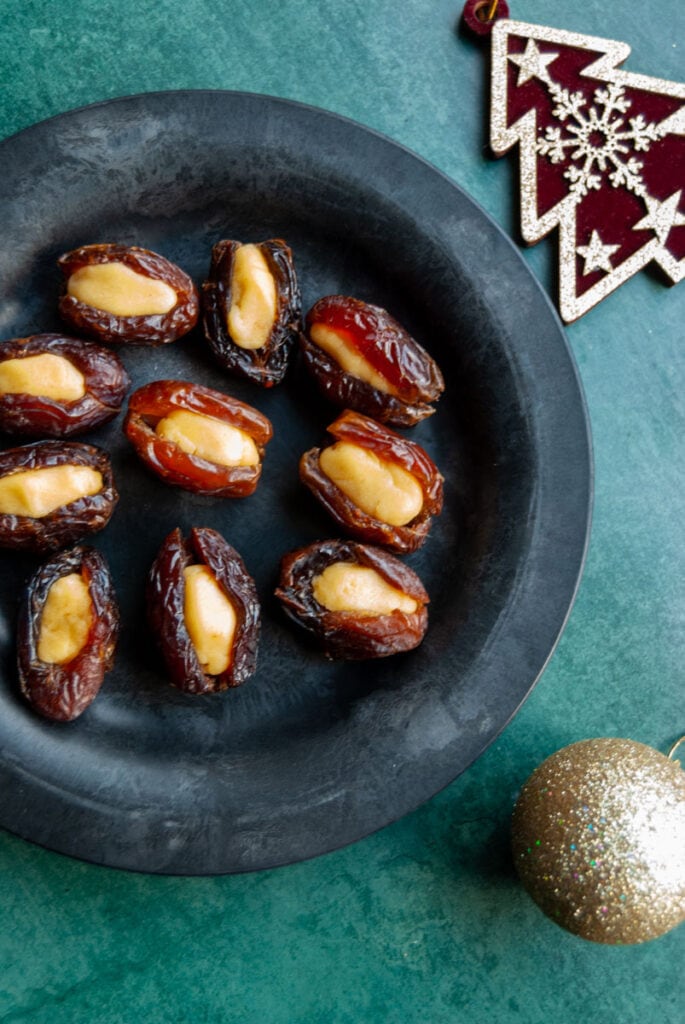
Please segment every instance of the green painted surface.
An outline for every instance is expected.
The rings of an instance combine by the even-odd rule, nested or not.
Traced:
[[[684,928],[641,948],[598,948],[563,932],[542,916],[516,882],[508,852],[508,825],[516,790],[542,759],[569,741],[605,734],[635,738],[665,750],[683,728],[683,412],[685,285],[668,290],[656,274],[640,274],[568,331],[586,391],[593,428],[596,464],[596,500],[591,550],[580,594],[561,644],[533,695],[493,747],[446,791],[406,819],[358,844],[312,862],[253,876],[195,879],[147,877],[100,869],[45,852],[7,834],[0,835],[0,1021],[60,1024],[219,1024],[228,1021],[249,1024],[383,1022],[387,1024],[542,1024],[590,1019],[609,1024],[674,1024],[682,1020]],[[488,159],[484,110],[485,54],[455,30],[460,7],[446,2],[259,0],[248,2],[87,0],[61,6],[46,0],[5,0],[0,48],[0,137],[71,107],[122,94],[169,88],[239,88],[298,99],[353,117],[414,149],[459,182],[509,231],[515,234],[515,161]],[[685,11],[680,0],[646,4],[586,0],[560,5],[511,0],[515,17],[631,42],[630,69],[676,80],[685,77]],[[548,239],[526,257],[544,285],[549,286],[556,249]]]

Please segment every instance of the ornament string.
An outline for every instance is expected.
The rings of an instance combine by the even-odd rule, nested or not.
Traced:
[[[492,2],[486,16],[485,20],[489,22],[494,20],[499,3],[499,0],[492,0]]]

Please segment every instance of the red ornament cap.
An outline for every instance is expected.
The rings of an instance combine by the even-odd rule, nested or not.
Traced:
[[[536,243],[558,225],[560,229],[560,312],[567,323],[578,318],[654,259],[675,284],[685,276],[685,85],[618,69],[631,51],[625,43],[508,20],[497,22],[492,33],[491,147],[498,156],[520,142],[521,229],[525,242]]]

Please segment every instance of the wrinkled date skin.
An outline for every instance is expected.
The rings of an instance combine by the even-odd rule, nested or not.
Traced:
[[[316,543],[288,554],[282,560],[279,586],[275,592],[289,617],[316,637],[328,658],[338,660],[360,660],[388,656],[413,649],[421,643],[428,625],[427,605],[429,598],[419,578],[410,568],[388,553],[378,548],[340,540],[329,540]],[[318,603],[313,595],[313,580],[329,566],[340,561],[351,562],[373,569],[389,584],[418,602],[418,608],[411,614],[398,610],[378,616],[363,616],[348,612],[332,612]]]
[[[205,336],[216,359],[224,368],[266,388],[279,384],[285,375],[291,351],[301,331],[301,300],[291,250],[282,239],[272,239],[256,245],[264,257],[276,287],[277,312],[266,344],[256,349],[245,349],[236,344],[229,333],[227,318],[233,302],[232,287],[232,273],[236,253],[242,243],[232,240],[222,240],[213,246],[208,280],[203,284],[203,316]]]
[[[301,346],[305,362],[325,397],[340,406],[357,410],[385,423],[398,426],[411,426],[435,412],[431,403],[437,400],[444,389],[444,381],[440,369],[432,358],[387,311],[354,298],[338,295],[321,298],[306,315],[306,332],[301,335]],[[316,324],[336,332],[348,348],[364,358],[387,383],[393,392],[385,392],[354,375],[343,370],[339,363],[312,340],[311,333]]]
[[[42,566],[30,581],[19,615],[17,651],[19,676],[21,691],[34,709],[45,717],[58,721],[73,721],[90,705],[100,690],[105,674],[112,668],[119,627],[119,614],[114,590],[108,566],[102,555],[91,547],[77,547],[61,553]],[[49,590],[59,577],[78,572],[86,582],[92,606],[93,618],[85,644],[72,660],[64,664],[48,663],[40,660],[37,654],[42,614]]]
[[[131,395],[123,429],[144,463],[167,483],[200,494],[217,497],[246,497],[253,493],[261,476],[263,451],[273,433],[270,421],[257,410],[237,399],[197,384],[172,380],[161,380],[145,385]],[[176,409],[181,409],[218,419],[242,431],[253,439],[260,456],[259,464],[252,466],[224,466],[185,452],[177,444],[159,437],[155,432],[156,423]]]
[[[0,362],[47,354],[63,357],[84,376],[85,394],[72,402],[22,393],[0,394],[0,429],[9,434],[61,438],[73,436],[106,423],[118,414],[130,384],[129,377],[121,361],[115,353],[98,345],[61,335],[46,333],[0,343]]]
[[[0,479],[15,472],[64,465],[87,466],[101,474],[103,483],[101,490],[93,495],[81,497],[40,518],[4,513],[0,513],[0,547],[44,553],[63,548],[84,536],[102,530],[110,520],[119,498],[114,482],[109,454],[99,447],[83,443],[51,440],[40,442],[6,450],[0,453]]]
[[[63,291],[59,303],[59,311],[63,319],[77,331],[102,342],[112,344],[157,345],[173,342],[190,331],[197,322],[199,314],[199,296],[194,284],[189,276],[176,265],[160,255],[140,247],[128,247],[116,244],[95,244],[84,246],[64,254],[57,261],[63,276]],[[72,275],[85,266],[109,262],[123,264],[135,273],[166,284],[176,292],[177,302],[167,313],[140,316],[120,316],[81,302],[67,292],[68,281]]]
[[[190,694],[214,693],[239,685],[255,673],[256,667],[260,626],[260,608],[255,584],[238,554],[217,531],[207,528],[192,528],[186,541],[178,528],[165,539],[151,570],[147,588],[148,619],[168,669],[172,683],[179,689]],[[237,623],[231,662],[226,672],[217,676],[205,675],[185,624],[184,611],[185,584],[183,570],[192,564],[201,564],[209,569],[236,611]]]
[[[321,448],[311,449],[302,456],[300,463],[300,478],[341,528],[354,537],[372,544],[378,544],[401,553],[413,552],[423,544],[429,532],[432,518],[442,512],[443,498],[443,478],[436,466],[422,447],[358,412],[347,410],[327,428],[336,440],[348,442],[373,453],[385,462],[394,463],[412,475],[419,484],[423,493],[423,505],[419,514],[405,526],[394,526],[370,515],[355,504],[323,471],[320,465]]]

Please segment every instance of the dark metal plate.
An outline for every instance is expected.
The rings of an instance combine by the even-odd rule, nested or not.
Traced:
[[[0,144],[2,251],[0,255],[0,337],[56,329],[57,255],[80,244],[108,241],[144,245],[176,261],[200,283],[206,273],[211,245],[222,236],[248,240],[284,236],[295,253],[306,308],[326,292],[348,293],[388,308],[440,362],[448,387],[435,415],[411,432],[431,453],[446,477],[446,507],[424,549],[409,559],[432,595],[430,628],[423,646],[409,654],[371,663],[328,664],[283,620],[272,594],[282,553],[336,531],[296,478],[299,455],[321,440],[336,413],[318,397],[297,365],[283,386],[268,392],[230,379],[211,363],[199,332],[170,347],[122,352],[135,385],[163,377],[180,377],[225,389],[258,406],[276,428],[258,492],[246,501],[214,501],[168,488],[147,473],[122,438],[120,420],[85,437],[111,450],[122,500],[113,521],[94,541],[111,563],[125,624],[116,665],[93,706],[74,724],[41,721],[25,706],[17,690],[13,647],[17,594],[38,561],[9,552],[0,556],[0,825],[46,847],[99,863],[153,872],[209,874],[262,868],[307,858],[356,840],[407,813],[451,781],[483,751],[518,709],[549,658],[564,625],[581,573],[589,527],[591,460],[586,413],[575,367],[555,312],[511,242],[469,197],[431,166],[386,138],[329,113],[272,98],[218,91],[140,95],[71,112],[26,130]],[[145,575],[162,539],[174,527],[214,526],[241,552],[258,585],[263,604],[263,633],[258,674],[241,689],[212,697],[189,698],[168,686],[146,630],[143,596]]]

